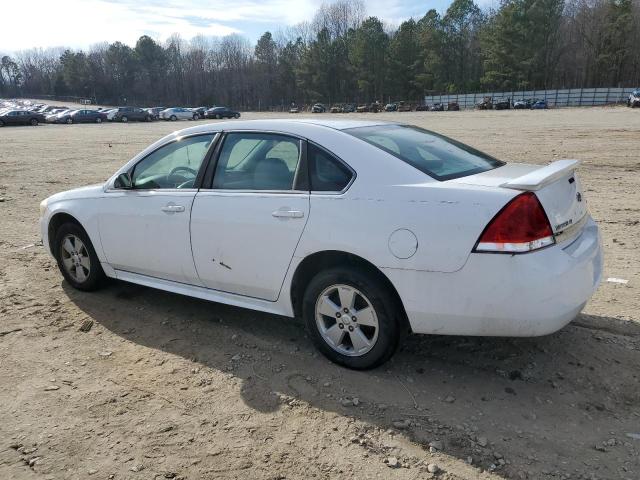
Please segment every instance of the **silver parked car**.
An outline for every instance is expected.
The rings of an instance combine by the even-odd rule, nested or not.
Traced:
[[[160,119],[173,121],[180,120],[196,120],[199,118],[198,114],[186,108],[178,107],[168,108],[160,112],[159,117]]]

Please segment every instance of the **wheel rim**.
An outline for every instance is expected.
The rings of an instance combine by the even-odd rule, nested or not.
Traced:
[[[375,346],[379,331],[379,323],[374,307],[367,297],[357,289],[348,285],[341,284],[328,287],[320,294],[316,302],[315,311],[316,324],[322,338],[332,349],[343,355],[354,357],[361,356],[367,353]]]
[[[31,121],[31,125],[33,126],[37,126],[38,124],[38,120],[36,119],[32,119]]]
[[[101,123],[102,121],[102,119],[101,118],[97,118],[96,121],[97,123]]]
[[[60,247],[61,259],[65,270],[76,282],[81,283],[87,280],[90,273],[91,268],[89,253],[86,246],[80,238],[73,234],[69,234],[64,237]]]

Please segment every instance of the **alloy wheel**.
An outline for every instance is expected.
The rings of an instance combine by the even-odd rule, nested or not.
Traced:
[[[316,324],[322,338],[332,349],[345,356],[362,356],[371,350],[375,345],[378,337],[379,329],[378,317],[370,300],[360,290],[348,285],[340,284],[328,287],[320,294],[316,302],[315,309]]]
[[[78,236],[71,234],[67,234],[61,243],[60,251],[62,263],[66,271],[76,282],[81,283],[85,282],[89,276],[91,269],[91,263],[88,250],[82,240]]]

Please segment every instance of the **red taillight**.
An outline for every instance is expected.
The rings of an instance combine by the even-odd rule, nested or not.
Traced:
[[[549,221],[543,208],[535,194],[530,191],[517,196],[506,205],[490,222],[480,237],[474,250],[478,252],[519,253],[532,251],[553,244],[555,241]]]

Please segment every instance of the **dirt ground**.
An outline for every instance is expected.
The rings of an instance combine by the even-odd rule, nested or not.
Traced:
[[[116,281],[99,293],[80,293],[69,288],[39,242],[38,203],[55,192],[104,180],[123,163],[158,137],[194,122],[20,127],[0,128],[0,476],[7,479],[141,479],[164,478],[203,479],[368,479],[640,479],[640,111],[618,107],[539,111],[378,113],[378,117],[419,125],[454,137],[508,161],[542,163],[563,157],[583,160],[580,170],[591,212],[601,227],[606,255],[605,276],[629,280],[627,284],[604,282],[580,317],[556,334],[534,339],[411,336],[390,363],[372,372],[353,372],[333,365],[316,353],[299,321],[197,300]],[[89,331],[79,330],[86,320],[94,321]],[[244,118],[269,117],[265,114],[243,114]],[[374,114],[353,115],[370,119]]]

